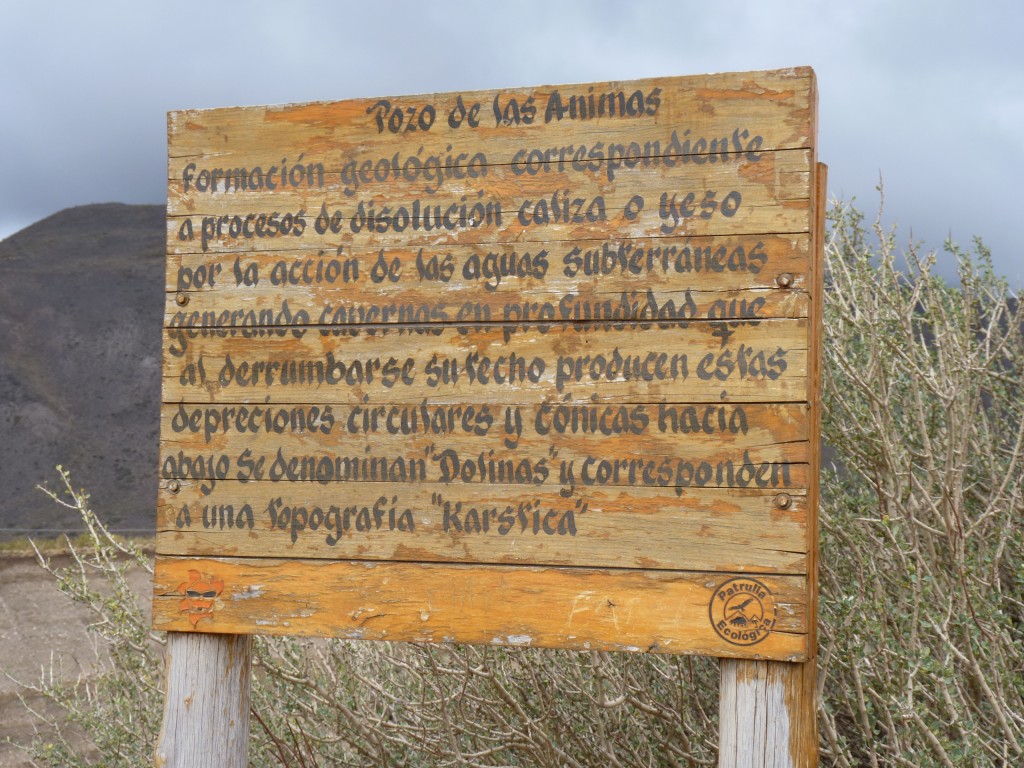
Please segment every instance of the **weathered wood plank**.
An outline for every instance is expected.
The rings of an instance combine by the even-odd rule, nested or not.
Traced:
[[[741,655],[782,660],[806,659],[806,591],[803,577],[767,575],[738,578],[730,574],[592,569],[255,559],[201,559],[162,557],[157,559],[154,580],[154,627],[165,630],[191,631],[196,613],[180,590],[190,571],[206,574],[221,585],[211,607],[194,627],[203,632],[324,635],[348,638],[489,644],[735,656]],[[748,587],[754,590],[732,617],[748,614],[735,636],[746,633],[758,640],[725,640],[714,624],[727,595]]]
[[[533,226],[542,226],[546,220],[568,219],[588,213],[588,204],[599,197],[605,201],[605,211],[622,210],[634,195],[640,194],[646,202],[640,213],[657,205],[662,192],[675,193],[680,200],[689,192],[699,193],[689,203],[691,217],[741,217],[745,205],[762,206],[781,202],[807,200],[812,156],[810,149],[758,153],[754,159],[741,155],[713,165],[640,166],[612,170],[606,161],[581,172],[566,168],[538,175],[521,174],[511,165],[483,166],[479,176],[451,181],[438,188],[434,184],[397,178],[354,191],[338,173],[324,173],[315,186],[290,189],[239,189],[223,182],[213,191],[200,191],[190,178],[171,180],[168,185],[168,216],[219,215],[238,211],[261,213],[302,208],[309,212],[310,227],[315,229],[322,204],[330,217],[318,223],[330,232],[375,230],[369,219],[370,205],[382,216],[384,206],[412,208],[412,204],[467,203],[470,207],[479,200],[501,203],[501,211],[510,218],[522,210]],[[728,191],[738,191],[743,199],[730,204],[725,199]],[[703,206],[706,190],[718,192]],[[358,216],[358,203],[364,203],[365,216]],[[572,204],[577,199],[584,201],[582,205]]]
[[[439,301],[453,303],[456,295],[485,302],[501,297],[506,301],[521,294],[530,299],[573,292],[581,296],[613,295],[625,291],[684,292],[718,294],[751,290],[775,290],[781,273],[790,274],[794,291],[803,290],[811,253],[808,234],[783,235],[763,234],[733,237],[662,237],[638,240],[616,238],[547,243],[530,249],[512,241],[434,249],[392,248],[354,251],[318,249],[210,254],[169,254],[167,261],[166,291],[188,293],[192,301],[198,291],[232,295],[258,293],[272,287],[285,299],[299,293],[343,290],[354,301],[414,301],[409,297],[427,294]],[[371,270],[380,258],[389,265],[397,258],[403,267],[392,279],[377,283]],[[246,279],[254,263],[256,283]]]
[[[430,455],[449,449],[464,455],[483,453],[497,461],[514,461],[518,457],[542,458],[553,453],[581,465],[588,456],[641,457],[657,461],[668,459],[711,462],[732,461],[804,463],[808,461],[807,407],[799,404],[720,406],[652,405],[531,405],[502,408],[487,405],[433,408],[401,405],[262,408],[245,409],[179,405],[164,405],[161,416],[161,461],[178,450],[188,453],[217,452],[237,455],[246,450],[253,459],[264,458],[269,466],[276,452],[315,457],[363,453]]]
[[[593,400],[597,402],[796,402],[806,396],[806,321],[799,319],[771,319],[731,325],[724,330],[717,323],[696,322],[662,328],[648,324],[593,326],[553,326],[517,333],[514,326],[437,327],[401,326],[397,329],[282,328],[172,329],[165,331],[164,402],[314,402],[325,403],[472,402],[515,403]],[[447,384],[443,365],[450,365]],[[254,338],[259,338],[258,352],[254,352]]]
[[[710,173],[678,178],[647,174],[621,179],[605,194],[609,184],[579,181],[574,188],[535,183],[535,192],[485,185],[415,198],[397,193],[389,198],[349,201],[338,191],[318,190],[301,196],[246,192],[179,202],[170,189],[167,240],[169,253],[281,250],[298,246],[335,247],[440,246],[498,241],[541,242],[619,237],[697,236],[808,232],[810,228],[807,196],[810,152],[802,151],[766,155],[766,159],[752,165],[721,166]]]
[[[311,483],[301,485],[227,480],[217,482],[208,494],[199,489],[203,482],[183,480],[172,486],[163,481],[159,495],[156,548],[159,555],[205,555],[215,551],[221,556],[490,563],[792,574],[806,573],[806,497],[800,489],[788,489],[785,508],[780,509],[776,491],[699,488],[673,489],[639,488],[577,488],[568,498],[556,491],[506,485],[474,486],[432,485],[384,487],[375,483],[350,483],[340,488]],[[398,525],[407,509],[414,530],[402,530]]]
[[[272,325],[280,322],[337,324],[446,321],[482,316],[497,321],[515,321],[528,312],[545,313],[568,321],[600,317],[641,317],[681,311],[695,318],[736,319],[807,316],[808,299],[803,287],[808,260],[806,236],[766,238],[660,239],[632,242],[566,244],[564,255],[556,258],[544,248],[528,252],[517,246],[478,247],[430,252],[391,248],[383,253],[384,263],[402,263],[395,282],[376,283],[370,272],[383,254],[376,251],[348,254],[300,252],[170,257],[165,320],[166,326],[228,325],[233,313],[255,313],[246,319],[252,324]],[[583,278],[581,271],[598,272]]]
[[[520,291],[518,297],[469,290],[446,292],[443,297],[431,299],[427,291],[409,291],[397,296],[381,293],[375,299],[372,291],[344,287],[285,290],[271,285],[235,291],[212,292],[200,291],[189,294],[183,306],[181,293],[166,296],[165,327],[230,327],[233,315],[260,325],[347,325],[413,322],[450,322],[483,315],[499,322],[513,322],[527,313],[549,312],[566,322],[584,321],[595,315],[612,319],[639,319],[656,317],[661,313],[678,314],[679,309],[695,318],[725,320],[788,318],[807,318],[808,298],[806,292],[780,289],[755,291],[637,291],[583,295],[576,293],[555,294],[546,289]]]
[[[510,162],[522,146],[545,148],[571,144],[660,142],[664,152],[709,153],[711,140],[725,138],[732,149],[738,139],[745,150],[758,135],[757,147],[767,150],[811,147],[815,105],[810,97],[815,76],[808,67],[785,70],[652,79],[600,84],[565,85],[386,98],[395,110],[408,117],[410,108],[416,112],[394,134],[388,126],[390,111],[379,129],[375,119],[377,98],[290,105],[175,111],[168,114],[169,178],[178,178],[188,160],[211,154],[218,158],[218,165],[228,168],[241,165],[269,167],[318,160],[330,168],[391,156],[397,147],[423,149],[422,157],[456,155],[475,140],[486,146],[491,162]],[[561,105],[568,107],[573,97],[582,97],[591,114],[589,96],[621,91],[628,98],[640,90],[643,102],[642,114],[636,109],[618,110],[617,115],[582,118],[582,112],[548,113],[556,91]],[[430,130],[407,130],[410,124],[418,128],[427,104],[437,112]],[[459,102],[467,112],[479,103],[476,120],[464,119],[453,128],[449,116],[459,117]],[[689,145],[676,150],[669,145],[673,128]],[[532,122],[525,122],[531,107],[536,113]],[[657,106],[649,99],[657,88]],[[522,119],[514,120],[516,106]]]
[[[391,453],[382,450],[340,447],[337,452],[301,453],[280,448],[264,453],[247,448],[238,452],[165,450],[160,471],[165,480],[193,479],[212,489],[221,480],[317,483],[327,485],[356,482],[388,484],[454,484],[478,487],[491,483],[518,485],[522,490],[585,487],[669,488],[680,494],[684,488],[756,488],[781,492],[807,486],[808,464],[772,459],[758,451],[745,450],[693,457],[674,455],[657,456],[629,454],[616,456],[605,453],[586,454],[574,451],[565,458],[554,448],[540,456],[514,451],[471,450],[464,451],[432,445],[422,452],[413,448]]]
[[[349,232],[321,236],[307,226],[301,233],[248,238],[230,236],[230,220],[224,219],[221,236],[215,236],[216,220],[211,223],[213,235],[208,241],[204,252],[202,238],[202,217],[184,217],[166,220],[168,256],[180,256],[292,251],[297,249],[320,250],[365,250],[399,248],[457,248],[516,242],[526,249],[540,248],[547,244],[569,243],[611,239],[637,239],[667,237],[720,237],[761,234],[799,235],[808,233],[807,201],[786,201],[778,206],[751,208],[741,227],[737,226],[738,215],[728,219],[690,219],[670,232],[665,232],[656,214],[628,221],[619,210],[606,221],[575,223],[553,222],[542,227],[522,227],[516,218],[504,217],[501,227],[481,227],[413,233],[404,236],[391,232],[380,234],[363,231],[357,236]],[[191,239],[181,233],[186,218],[195,234]],[[285,214],[293,218],[300,212],[279,210],[279,221]],[[241,211],[238,225],[244,227],[247,212]]]

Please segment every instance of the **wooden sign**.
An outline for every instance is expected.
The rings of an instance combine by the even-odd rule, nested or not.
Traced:
[[[166,306],[154,626],[163,630],[308,635],[684,653],[797,661],[813,656],[821,286],[820,172],[816,160],[816,90],[811,69],[170,113]]]

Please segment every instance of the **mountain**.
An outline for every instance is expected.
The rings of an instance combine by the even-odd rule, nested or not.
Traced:
[[[94,510],[115,530],[154,530],[158,452],[161,328],[164,290],[164,207],[102,204],[65,209],[0,242],[0,539],[25,534],[25,530],[80,530],[78,515],[49,501],[34,487],[40,482],[55,482],[57,463],[71,470],[74,484],[91,492]]]

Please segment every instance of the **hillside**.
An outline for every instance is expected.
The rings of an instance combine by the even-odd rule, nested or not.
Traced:
[[[104,204],[65,209],[0,242],[0,489],[0,529],[80,529],[77,513],[56,508],[35,489],[36,484],[53,479],[56,463],[69,467],[77,484],[91,491],[95,509],[112,528],[152,530],[155,511],[160,355],[164,249],[163,206]],[[22,534],[18,531],[0,530],[0,539]]]

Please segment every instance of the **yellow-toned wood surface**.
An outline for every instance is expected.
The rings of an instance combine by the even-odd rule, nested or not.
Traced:
[[[209,483],[193,480],[161,483],[157,522],[163,554],[280,557],[440,562],[493,563],[737,572],[749,571],[754,560],[762,573],[803,574],[808,570],[805,543],[807,508],[805,490],[796,487],[770,494],[757,489],[701,488],[578,488],[567,498],[556,491],[495,484],[481,488],[432,484],[395,487],[380,483],[352,482],[344,485],[253,483],[225,480]],[[789,503],[783,510],[776,501],[777,493],[786,493]]]
[[[783,201],[777,204],[748,205],[731,218],[691,218],[668,224],[659,217],[657,197],[634,219],[626,218],[621,205],[617,210],[609,204],[607,219],[572,221],[553,220],[542,226],[524,226],[515,215],[504,215],[488,228],[473,216],[474,211],[458,200],[446,200],[440,209],[443,214],[457,204],[455,215],[459,217],[451,228],[416,229],[407,233],[394,231],[327,234],[321,235],[309,227],[312,217],[300,207],[250,216],[246,209],[167,219],[168,252],[173,255],[279,251],[302,246],[318,249],[374,249],[398,247],[438,248],[486,244],[515,243],[537,247],[544,243],[565,243],[622,237],[636,239],[674,235],[698,237],[767,232],[788,234],[805,232],[809,206],[806,200]],[[260,215],[272,216],[301,218],[306,223],[299,235],[294,228],[287,235],[259,236]],[[694,194],[698,204],[706,191],[681,190],[677,195],[676,204],[682,204],[686,196]],[[194,239],[183,237],[181,229],[186,226],[194,233]],[[240,235],[232,236],[232,226],[237,226]],[[251,229],[253,236],[245,237],[245,231]],[[208,226],[208,237],[202,230]]]
[[[730,656],[741,655],[741,647],[724,641],[708,620],[708,608],[729,580],[719,573],[571,568],[451,565],[423,563],[254,559],[201,559],[166,557],[158,559],[154,580],[154,627],[163,630],[189,630],[197,613],[188,605],[187,590],[197,574],[215,580],[217,593],[195,625],[204,632],[331,635],[351,639],[404,640],[418,642],[458,642]],[[762,658],[797,659],[806,655],[807,620],[802,577],[766,575],[744,580],[753,589],[759,589],[761,603],[774,622],[771,631],[753,647]]]
[[[331,218],[321,220],[322,228],[336,235],[335,228],[355,234],[365,231],[379,231],[388,224],[383,206],[390,206],[392,213],[389,229],[407,234],[415,230],[415,219],[400,230],[392,212],[431,199],[474,205],[478,200],[499,203],[504,217],[530,219],[524,226],[544,226],[544,211],[550,220],[572,221],[578,217],[594,218],[599,212],[589,204],[599,197],[605,201],[605,210],[622,210],[635,194],[658,200],[662,191],[684,193],[700,188],[695,218],[710,220],[719,217],[743,222],[742,209],[808,199],[811,151],[803,149],[730,156],[721,162],[701,165],[674,163],[668,168],[665,157],[651,159],[649,164],[611,170],[608,161],[593,164],[582,172],[563,167],[536,174],[519,172],[516,165],[481,165],[481,173],[475,178],[454,179],[433,190],[434,185],[408,181],[403,173],[357,195],[340,173],[325,171],[314,186],[304,185],[288,190],[233,186],[220,182],[220,188],[203,193],[189,174],[168,184],[168,216],[219,215],[240,206],[247,213],[272,213],[285,196],[292,207],[310,211],[308,226],[315,231],[322,204]],[[706,208],[700,206],[706,189],[739,191],[741,198],[731,213],[721,207],[726,195],[716,195]],[[371,201],[378,215],[376,225],[370,222]],[[357,202],[364,202],[365,221],[359,216]],[[547,211],[533,204],[548,199]],[[558,208],[562,201],[570,203],[566,209]],[[423,215],[423,224],[434,221]],[[587,202],[577,207],[576,198]],[[470,149],[484,149],[483,143]]]
[[[393,228],[375,232],[318,234],[310,225],[312,217],[301,207],[250,215],[244,207],[237,211],[222,211],[167,220],[168,250],[173,254],[280,251],[302,245],[317,249],[414,247],[437,248],[496,243],[517,243],[538,247],[543,243],[560,243],[623,237],[635,239],[675,235],[701,237],[763,232],[795,233],[806,232],[807,200],[775,202],[756,197],[732,218],[691,218],[668,224],[659,216],[657,196],[635,219],[628,219],[623,212],[628,198],[607,202],[608,218],[596,220],[553,220],[541,226],[523,225],[515,212],[490,219],[473,218],[476,212],[458,199],[436,202],[442,215],[451,209],[456,217],[451,228],[417,228],[397,233]],[[258,230],[263,214],[269,219],[276,214],[279,219],[286,215],[306,222],[302,230],[292,229],[288,235],[260,236]],[[707,192],[683,189],[677,196],[678,205],[690,194],[694,194],[698,203]],[[186,225],[194,234],[194,240],[183,238],[181,232]],[[233,226],[237,227],[239,234],[233,235]]]
[[[597,402],[752,402],[799,401],[805,396],[807,371],[807,322],[775,319],[728,325],[725,339],[718,324],[708,322],[664,323],[553,325],[518,332],[515,325],[481,324],[477,326],[421,325],[364,328],[353,336],[344,328],[224,327],[165,330],[164,401],[372,403],[411,402],[519,403],[591,400]]]
[[[808,463],[807,408],[801,405],[677,405],[660,403],[631,405],[574,405],[560,404],[494,407],[490,405],[444,407],[390,405],[295,408],[165,405],[161,421],[161,465],[173,460],[178,451],[190,455],[206,453],[249,456],[253,461],[262,459],[268,467],[277,455],[310,457],[320,460],[338,455],[383,454],[426,458],[437,465],[446,450],[469,457],[482,452],[495,461],[514,461],[521,456],[538,460],[554,452],[582,468],[588,458],[635,457],[654,462],[677,459],[689,462]]]
[[[570,322],[599,317],[642,318],[676,310],[696,319],[806,317],[808,309],[804,270],[808,262],[807,236],[717,238],[660,238],[636,241],[566,243],[553,250],[499,245],[436,249],[389,249],[357,252],[331,251],[173,256],[169,259],[165,324],[174,327],[224,324],[233,313],[255,313],[250,321],[268,325],[284,322],[345,324],[410,322],[410,318],[452,320],[480,313],[495,321],[509,321],[546,312]],[[395,281],[375,282],[371,272],[379,261],[390,264],[397,260],[402,266]],[[237,276],[251,270],[260,278],[252,285],[240,282]],[[788,289],[779,290],[778,276],[785,274],[792,280]]]
[[[412,303],[424,297],[452,304],[462,297],[486,304],[501,296],[504,303],[521,295],[533,300],[573,293],[586,297],[613,295],[626,291],[720,295],[729,292],[768,290],[776,293],[778,274],[792,275],[792,294],[804,289],[810,254],[809,234],[758,234],[740,236],[694,237],[685,235],[636,239],[620,238],[565,241],[527,248],[517,243],[489,243],[432,249],[391,247],[382,249],[311,248],[240,253],[188,253],[168,255],[166,289],[174,302],[179,291],[196,301],[198,292],[225,293],[236,299],[276,292],[283,299],[302,297],[331,297],[332,291],[352,301],[378,302],[380,297]],[[403,267],[392,280],[376,281],[371,271],[381,257],[388,266],[397,258]],[[254,264],[258,283],[240,282],[240,276]]]
[[[296,105],[173,112],[168,117],[168,222],[155,625],[163,629],[307,634],[657,651],[787,660],[812,657],[818,397],[816,345],[820,344],[822,171],[817,167],[814,72],[802,69]]]
[[[386,194],[349,201],[335,184],[285,195],[272,191],[242,191],[204,196],[188,195],[173,184],[168,192],[168,223],[179,234],[187,219],[199,238],[192,241],[175,236],[177,252],[278,248],[299,242],[318,245],[352,243],[363,245],[464,243],[579,239],[605,237],[616,231],[634,237],[666,235],[721,235],[768,232],[806,232],[811,153],[805,150],[761,154],[755,162],[746,161],[664,173],[647,169],[626,170],[612,182],[582,174],[560,173],[542,177],[512,178],[502,165],[475,183],[421,196],[397,183],[389,186]],[[285,234],[260,226],[262,220],[291,214],[295,224]],[[638,196],[645,202],[639,211],[627,213],[630,201]]]
[[[659,316],[659,312],[684,313],[699,318],[723,318],[734,321],[741,312],[751,319],[806,318],[808,310],[808,295],[802,291],[754,290],[695,291],[691,289],[674,291],[630,290],[614,293],[560,293],[522,290],[518,298],[488,293],[476,300],[480,290],[451,290],[433,301],[420,292],[394,296],[382,292],[375,301],[372,290],[338,288],[313,290],[283,290],[270,284],[243,291],[198,291],[188,295],[187,304],[179,304],[181,293],[167,295],[165,325],[172,328],[203,328],[234,322],[274,325],[354,325],[367,322],[383,324],[405,323],[431,317],[464,318],[482,314],[498,322],[514,322],[523,317],[539,317],[543,311],[571,322],[596,316],[618,321],[631,318],[642,321]]]
[[[545,86],[464,93],[418,95],[353,100],[341,102],[176,111],[168,114],[169,178],[178,179],[187,162],[212,156],[224,167],[281,165],[283,159],[294,163],[322,158],[326,166],[339,169],[346,163],[391,156],[397,147],[424,147],[424,155],[459,155],[467,134],[479,135],[495,162],[511,162],[517,150],[534,138],[545,140],[541,148],[566,144],[621,143],[661,141],[668,153],[672,129],[692,144],[684,154],[707,154],[712,140],[725,138],[734,152],[733,133],[740,130],[743,149],[757,136],[763,137],[759,146],[764,151],[813,147],[816,105],[814,72],[808,67],[783,70],[664,78],[622,82]],[[630,97],[638,91],[644,95],[643,115],[611,115],[584,117],[582,110],[545,119],[550,107],[567,106],[574,96],[589,101],[589,96],[621,92]],[[423,105],[432,104],[438,116],[428,132],[418,129]],[[377,125],[375,105],[384,100],[392,105],[383,129]],[[394,133],[389,124],[393,111],[408,116],[410,109],[419,110]],[[454,127],[461,112],[460,103],[467,113],[479,103],[475,129],[469,115]],[[656,114],[648,115],[648,98],[658,88]],[[528,107],[534,107],[534,120],[527,122]],[[514,100],[520,108],[520,120],[515,120]],[[493,112],[497,98],[500,122]],[[694,147],[702,137],[708,146]]]

